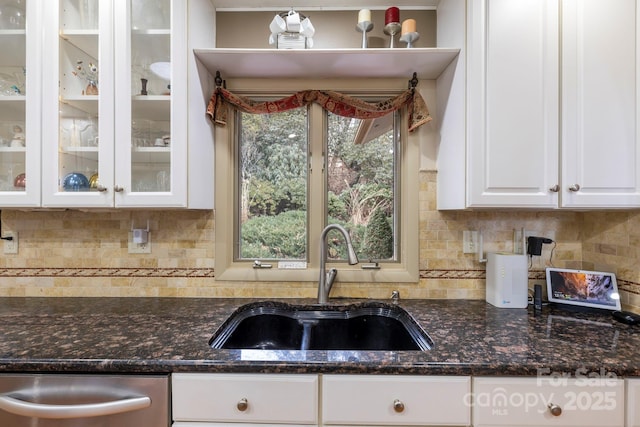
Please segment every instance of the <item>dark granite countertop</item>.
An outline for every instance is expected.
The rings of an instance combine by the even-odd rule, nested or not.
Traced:
[[[329,351],[213,350],[207,343],[220,325],[241,305],[255,301],[251,299],[106,298],[1,298],[0,303],[0,372],[159,373],[182,372],[354,373],[441,375],[546,375],[550,374],[640,376],[640,326],[629,326],[615,321],[608,313],[578,312],[548,307],[536,316],[532,309],[498,309],[482,301],[460,300],[402,300],[399,305],[406,309],[430,335],[436,345],[429,351],[372,352],[368,351]],[[290,303],[313,304],[314,300],[285,300]],[[333,299],[330,304],[352,303],[358,301]]]

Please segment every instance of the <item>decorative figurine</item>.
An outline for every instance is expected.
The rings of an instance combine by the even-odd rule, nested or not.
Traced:
[[[10,144],[11,147],[25,147],[25,135],[21,126],[17,125],[16,124],[13,128],[13,130],[14,134]]]
[[[76,70],[72,73],[78,77],[83,78],[87,81],[87,85],[83,93],[86,95],[98,95],[98,66],[90,62],[87,68],[84,67],[82,60],[77,60],[76,65]]]

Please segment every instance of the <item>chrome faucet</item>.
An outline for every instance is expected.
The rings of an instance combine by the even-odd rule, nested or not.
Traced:
[[[347,245],[348,259],[348,264],[353,265],[358,263],[358,259],[354,249],[349,235],[345,228],[337,224],[330,224],[324,228],[321,234],[320,251],[320,274],[318,286],[318,304],[326,304],[328,301],[328,297],[337,273],[337,269],[333,268],[326,272],[326,260],[328,249],[326,240],[328,232],[333,229],[337,230],[343,234]]]

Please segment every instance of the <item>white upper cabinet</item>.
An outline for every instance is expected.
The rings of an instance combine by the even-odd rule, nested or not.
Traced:
[[[550,207],[557,206],[557,195],[548,189],[557,183],[558,163],[558,9],[557,0],[484,0],[469,2],[468,61],[468,122],[467,133],[468,147],[467,204],[471,207],[504,205]]]
[[[638,8],[635,0],[619,0],[607,3],[606,8],[598,0],[562,0],[562,114],[561,153],[562,161],[560,187],[562,207],[640,207],[640,156],[638,132],[638,62],[640,55]]]
[[[638,153],[637,108],[638,14],[635,0],[624,0],[608,3],[606,7],[594,0],[480,0],[467,2],[468,16],[466,66],[457,70],[466,74],[465,114],[458,113],[459,121],[466,121],[466,136],[451,140],[445,138],[453,133],[451,121],[443,121],[441,149],[438,161],[438,209],[457,209],[475,207],[555,208],[619,208],[640,206],[640,158]],[[441,76],[438,89],[444,84]]]
[[[42,206],[50,207],[187,207],[187,37],[186,2],[173,0],[48,0],[43,2],[46,37],[43,62],[44,75],[42,167]]]
[[[0,44],[2,48],[0,55],[0,207],[35,207],[40,205],[40,144],[41,138],[40,115],[41,84],[39,59],[42,53],[40,28],[42,16],[38,0],[8,0],[0,3]]]

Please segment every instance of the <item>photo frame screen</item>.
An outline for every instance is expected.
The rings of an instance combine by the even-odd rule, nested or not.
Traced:
[[[595,308],[613,310],[621,310],[620,301],[620,297],[618,291],[616,278],[614,273],[582,270],[551,268],[546,268],[546,278],[548,298],[550,302]]]

